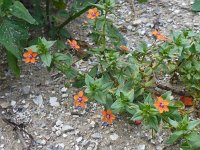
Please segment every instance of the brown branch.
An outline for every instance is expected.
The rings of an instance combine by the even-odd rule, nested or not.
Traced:
[[[179,91],[175,89],[173,89],[165,85],[164,85],[157,83],[156,82],[156,87],[162,89],[163,90],[170,91],[175,94],[181,96],[190,96],[187,92],[183,90],[181,91]]]

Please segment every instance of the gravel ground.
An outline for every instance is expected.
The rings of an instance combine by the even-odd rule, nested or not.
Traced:
[[[47,72],[44,66],[39,62],[35,65],[23,65],[22,69],[22,73],[19,79],[14,79],[9,72],[3,69],[6,80],[0,80],[0,107],[7,108],[11,116],[11,120],[18,124],[23,123],[27,132],[32,135],[36,142],[30,149],[37,150],[104,150],[160,150],[164,149],[171,150],[176,150],[178,146],[169,147],[163,143],[169,133],[165,130],[160,130],[157,134],[157,138],[152,139],[150,131],[146,130],[141,126],[129,125],[125,116],[118,116],[113,125],[109,126],[102,126],[101,117],[101,113],[102,107],[96,103],[88,103],[87,110],[78,110],[73,107],[73,95],[77,93],[79,89],[69,88],[65,88],[66,80],[62,74],[55,72]],[[126,38],[130,49],[134,50],[138,41],[143,40],[149,43],[154,42],[151,33],[155,27],[167,35],[172,30],[178,30],[187,28],[191,28],[198,32],[200,20],[200,14],[191,12],[192,0],[152,0],[146,4],[139,4],[135,2],[135,9],[136,15],[133,14],[133,10],[129,1],[122,0],[118,0],[116,11],[116,15],[109,15],[120,29]],[[23,143],[15,130],[0,119],[0,150],[23,150]],[[86,63],[81,62],[82,65],[86,67]],[[84,39],[88,40],[87,37],[81,37]]]

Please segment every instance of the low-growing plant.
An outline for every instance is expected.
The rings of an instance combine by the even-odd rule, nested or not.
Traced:
[[[188,115],[192,112],[196,111],[195,105],[199,103],[200,92],[199,82],[200,71],[199,66],[200,62],[199,57],[199,53],[200,43],[199,34],[195,33],[190,30],[186,30],[181,32],[172,32],[170,36],[166,36],[159,31],[153,31],[152,35],[156,38],[154,43],[148,47],[145,41],[138,43],[138,47],[135,51],[131,51],[126,45],[126,40],[118,30],[108,16],[114,12],[115,4],[115,0],[85,1],[83,2],[78,0],[72,4],[72,8],[76,7],[73,11],[68,14],[68,19],[58,26],[50,27],[49,32],[54,34],[59,31],[68,23],[88,10],[87,14],[88,26],[93,31],[88,35],[93,39],[95,46],[88,48],[87,51],[83,51],[79,42],[71,37],[65,37],[65,42],[60,40],[56,41],[49,41],[44,38],[38,38],[36,42],[25,49],[29,51],[24,53],[25,63],[35,63],[39,57],[44,64],[49,70],[55,68],[63,72],[67,78],[74,81],[73,85],[85,89],[74,95],[74,101],[75,107],[87,108],[87,101],[96,101],[104,106],[102,113],[102,122],[106,123],[110,125],[118,116],[113,114],[125,114],[129,117],[131,121],[138,125],[142,123],[146,128],[158,132],[163,125],[172,131],[172,134],[166,142],[169,144],[180,143],[183,149],[198,149],[200,146],[196,138],[199,138],[198,128],[200,121],[189,119]],[[164,93],[156,93],[155,89],[158,85],[158,77],[164,77],[167,73],[173,81],[175,76],[187,90],[186,95],[182,95],[181,100],[175,97],[173,91],[168,91]],[[59,41],[64,49],[72,49],[80,54],[84,53],[88,54],[89,59],[94,61],[90,66],[89,72],[81,72],[73,66],[80,59],[71,54],[70,51],[63,53],[57,53],[50,48]],[[193,105],[192,110],[186,110],[184,104],[190,97],[190,106]],[[64,2],[53,1],[54,5],[60,9],[63,9]]]

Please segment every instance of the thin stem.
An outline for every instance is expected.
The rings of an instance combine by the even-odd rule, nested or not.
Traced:
[[[49,4],[49,0],[46,0],[46,13],[47,25],[48,31],[50,29],[51,25],[50,19],[49,10],[50,5]]]
[[[70,22],[78,17],[84,13],[88,10],[94,6],[90,5],[86,7],[80,11],[72,15],[60,25],[57,27],[57,31],[61,30],[62,28]],[[101,0],[98,0],[94,3],[97,3]]]

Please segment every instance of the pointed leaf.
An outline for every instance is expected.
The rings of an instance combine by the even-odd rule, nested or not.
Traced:
[[[50,67],[52,59],[52,56],[51,55],[47,53],[48,54],[42,54],[40,55],[41,59],[46,66],[49,67]]]
[[[11,14],[18,18],[22,19],[26,21],[31,24],[37,24],[36,20],[32,17],[28,11],[21,2],[17,1],[13,2],[15,3],[10,7],[10,10]]]
[[[27,40],[28,38],[28,34],[27,30],[25,26],[23,26],[17,22],[5,19],[4,20],[0,20],[0,44],[1,44],[16,57],[19,59],[21,54],[20,49],[19,51],[21,41]]]
[[[174,144],[184,133],[184,131],[177,131],[173,133],[172,134],[168,139],[167,139],[165,143],[168,144]]]

